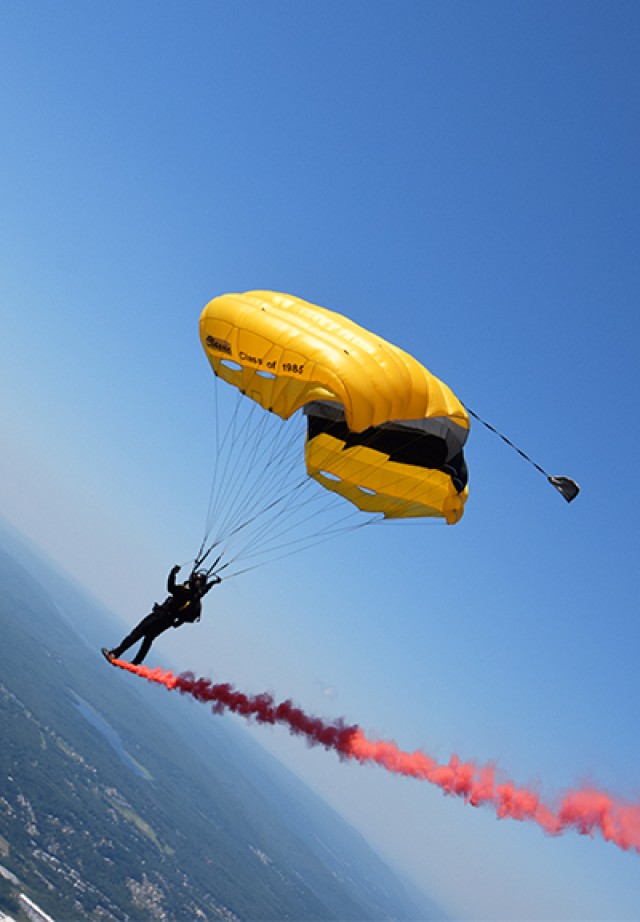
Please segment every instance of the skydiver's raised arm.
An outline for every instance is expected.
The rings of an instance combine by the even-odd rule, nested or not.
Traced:
[[[176,587],[176,576],[180,569],[181,569],[180,565],[174,565],[169,574],[167,582],[167,588],[169,593],[174,594]]]

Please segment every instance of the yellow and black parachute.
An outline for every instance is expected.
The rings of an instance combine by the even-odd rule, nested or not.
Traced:
[[[205,353],[225,394],[216,405],[216,467],[205,536],[195,564],[199,564],[214,551],[217,572],[241,560],[253,567],[262,558],[271,557],[379,519],[442,518],[451,525],[461,520],[468,494],[468,473],[463,451],[472,415],[529,461],[570,503],[580,491],[575,481],[562,477],[553,477],[503,435],[462,404],[452,391],[412,356],[340,314],[286,294],[264,291],[219,295],[207,304],[200,317],[200,336]],[[338,520],[328,514],[327,495],[337,502]],[[346,524],[345,499],[356,523]],[[227,400],[231,393],[236,395],[235,408]]]
[[[228,294],[215,298],[205,307],[200,320],[201,341],[215,373],[265,409],[285,420],[303,408],[308,423],[305,453],[307,473],[324,487],[342,495],[361,510],[394,518],[438,516],[453,524],[461,518],[467,496],[467,472],[462,450],[469,431],[468,414],[451,390],[410,355],[339,314],[289,295],[257,290],[244,294]]]
[[[577,496],[580,487],[570,478],[552,476],[501,433],[462,403],[451,390],[411,355],[340,314],[287,294],[259,290],[218,296],[207,304],[200,317],[200,338],[210,364],[224,392],[216,402],[216,467],[205,534],[196,564],[216,551],[210,571],[250,560],[249,570],[268,555],[284,555],[297,548],[380,519],[440,518],[453,525],[461,519],[468,495],[468,474],[463,450],[469,431],[469,416],[473,416],[537,469],[569,503]],[[328,515],[327,495],[338,501],[338,520]],[[348,525],[345,506],[359,517]],[[231,408],[227,397],[235,392],[235,408]]]
[[[441,517],[452,525],[461,519],[467,497],[467,471],[463,450],[470,426],[466,410],[450,389],[409,354],[339,314],[286,294],[262,291],[217,296],[202,310],[199,337],[216,377],[234,389],[239,399],[218,441],[236,456],[216,464],[226,484],[219,483],[209,511],[208,547],[221,548],[230,536],[260,533],[239,556],[245,559],[284,531],[295,531],[295,524],[316,517],[317,493],[301,498],[298,492],[310,483],[349,501],[355,509],[377,518]],[[243,403],[257,410],[250,421],[239,419]],[[294,418],[307,422],[303,436],[298,425],[287,431]],[[324,519],[316,532],[323,536],[332,532]],[[279,424],[274,438],[268,420],[276,417]],[[303,482],[295,459],[305,459]],[[216,539],[210,542],[210,528],[216,528]],[[283,471],[294,470],[292,482]],[[274,511],[281,517],[276,525]]]

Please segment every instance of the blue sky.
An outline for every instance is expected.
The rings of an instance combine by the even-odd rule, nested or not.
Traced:
[[[204,303],[221,292],[265,288],[290,292],[344,313],[416,355],[466,402],[551,471],[577,478],[583,493],[570,507],[532,469],[478,425],[467,446],[472,491],[463,521],[453,529],[436,522],[378,525],[229,582],[208,597],[205,621],[158,641],[158,651],[176,663],[254,692],[267,689],[328,717],[342,715],[407,748],[498,763],[517,783],[538,783],[548,797],[588,780],[632,800],[640,799],[638,734],[637,493],[632,463],[640,448],[636,427],[639,273],[640,9],[634,2],[270,2],[4,3],[0,12],[0,304],[1,512],[131,625],[160,597],[169,565],[193,556],[202,535],[215,452],[211,431],[212,378],[198,340],[197,321]],[[639,856],[571,834],[559,839],[442,797],[436,789],[338,761],[274,730],[251,731],[343,812],[384,855],[403,867],[455,916],[468,919],[636,919],[640,914]]]

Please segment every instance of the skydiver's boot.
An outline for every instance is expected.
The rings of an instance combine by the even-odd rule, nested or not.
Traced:
[[[114,652],[104,647],[100,649],[106,660],[111,664],[114,658]]]

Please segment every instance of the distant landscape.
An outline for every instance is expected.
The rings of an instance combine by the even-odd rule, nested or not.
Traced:
[[[447,914],[383,863],[359,834],[238,727],[225,720],[206,720],[183,700],[162,696],[133,677],[108,670],[99,654],[99,637],[119,632],[111,614],[29,550],[11,530],[0,524],[0,740],[0,911],[25,919],[17,899],[23,892],[56,920],[294,920],[441,920]],[[194,720],[201,728],[197,752],[189,738]]]

